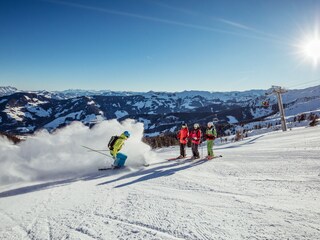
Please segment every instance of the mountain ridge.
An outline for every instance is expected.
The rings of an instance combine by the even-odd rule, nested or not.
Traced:
[[[184,91],[177,93],[149,92],[138,95],[131,95],[126,92],[120,92],[113,95],[90,95],[87,91],[85,96],[78,96],[85,92],[76,92],[54,93],[43,90],[38,92],[26,92],[11,88],[5,88],[16,92],[0,97],[0,124],[1,130],[9,133],[20,134],[32,133],[41,129],[52,131],[67,125],[74,121],[80,121],[90,126],[102,120],[117,119],[121,121],[129,117],[145,124],[145,134],[154,135],[167,132],[175,132],[182,121],[190,124],[197,122],[203,124],[217,118],[221,124],[233,124],[237,122],[248,122],[265,118],[277,114],[277,100],[275,96],[265,96],[265,90],[234,91],[232,92],[220,93],[205,91]],[[290,114],[299,114],[304,108],[309,111],[320,109],[320,85],[309,88],[298,90],[290,90],[283,95],[284,105],[289,110]],[[269,108],[261,105],[261,101],[269,101]]]

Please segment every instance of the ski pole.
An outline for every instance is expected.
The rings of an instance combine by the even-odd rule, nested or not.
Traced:
[[[99,150],[97,150],[90,148],[86,146],[82,146],[84,145],[81,146],[89,150],[100,154],[106,156],[111,159],[112,159],[113,162],[114,160],[114,159],[111,155],[103,153]],[[106,158],[106,163],[108,166],[108,161]]]
[[[202,154],[201,158],[205,157],[203,155],[203,141],[201,144],[201,150]]]
[[[112,158],[112,156],[108,154],[102,153],[101,151],[97,150],[84,146],[81,147],[83,147],[90,150],[91,151],[95,152],[108,157]]]

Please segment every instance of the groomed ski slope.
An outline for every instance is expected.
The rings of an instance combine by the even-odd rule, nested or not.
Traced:
[[[0,239],[152,239],[319,239],[320,233],[320,127],[295,129],[287,132],[274,132],[248,138],[240,142],[221,145],[215,149],[216,154],[222,154],[224,158],[219,158],[209,162],[168,162],[152,165],[146,168],[99,172],[82,178],[40,183],[36,185],[2,187],[0,195]],[[164,159],[178,155],[178,148],[169,148],[156,151]]]

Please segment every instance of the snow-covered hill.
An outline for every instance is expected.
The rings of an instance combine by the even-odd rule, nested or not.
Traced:
[[[99,148],[105,137],[102,131],[108,124],[90,130],[80,125],[73,125],[54,135],[49,136],[39,134],[22,145],[14,146],[1,140],[0,160],[7,156],[11,156],[11,161],[5,167],[1,166],[1,172],[5,171],[13,177],[23,173],[32,176],[32,172],[37,173],[34,182],[21,182],[11,181],[11,185],[1,185],[0,190],[0,239],[6,240],[19,239],[190,239],[297,239],[301,240],[318,239],[320,234],[320,137],[320,127],[300,128],[285,132],[275,132],[250,137],[240,142],[221,145],[215,148],[215,152],[224,156],[211,161],[196,161],[167,162],[163,160],[178,155],[179,150],[175,147],[154,151],[144,150],[148,155],[134,154],[141,143],[129,143],[123,148],[129,155],[127,169],[97,173],[97,168],[104,164],[104,157],[94,153],[80,150],[76,144],[90,144]],[[73,165],[78,167],[74,172],[70,171],[68,177],[61,178],[59,170],[64,173]],[[139,167],[136,162],[148,161],[152,164],[147,168]],[[133,123],[126,123],[126,128],[136,129]],[[57,176],[55,181],[42,180]],[[135,134],[141,134],[141,125]],[[200,152],[203,156],[206,152],[200,148]],[[112,125],[117,130],[122,126]],[[62,159],[71,159],[63,164]],[[97,156],[93,162],[92,156]]]

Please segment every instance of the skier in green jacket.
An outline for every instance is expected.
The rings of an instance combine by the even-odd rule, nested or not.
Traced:
[[[207,151],[208,153],[207,160],[210,160],[214,158],[213,147],[214,143],[214,139],[217,137],[217,133],[215,128],[213,122],[208,122],[205,137],[206,137],[207,145]]]
[[[130,137],[130,133],[127,131],[125,131],[111,143],[109,147],[110,151],[110,153],[115,160],[114,161],[113,166],[114,168],[118,168],[123,167],[127,158],[128,157],[124,154],[119,152],[124,144],[125,141]]]

